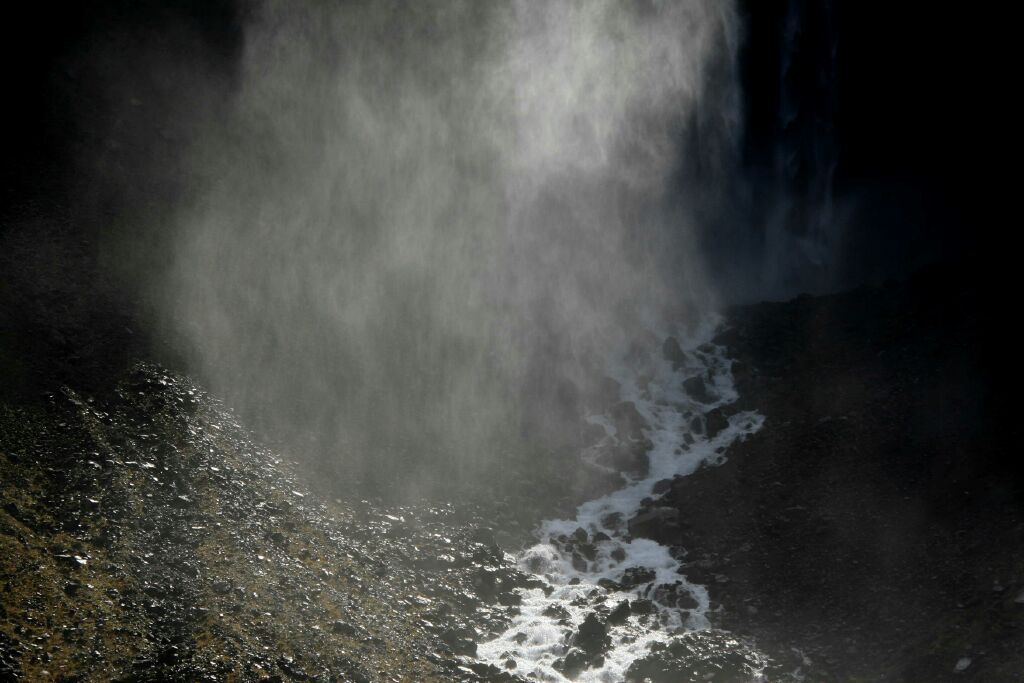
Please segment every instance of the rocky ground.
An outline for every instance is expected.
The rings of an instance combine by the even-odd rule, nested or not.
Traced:
[[[998,290],[977,271],[937,267],[907,282],[842,294],[737,308],[720,340],[730,349],[741,400],[732,410],[755,408],[767,416],[762,430],[730,451],[726,463],[658,486],[663,493],[632,523],[633,532],[679,546],[688,566],[687,578],[707,584],[718,607],[714,624],[751,638],[770,653],[796,648],[813,664],[811,679],[831,681],[1018,681],[1024,668],[1024,491],[1009,384],[1013,354]]]
[[[122,380],[113,399],[99,402],[68,389],[35,406],[0,406],[0,578],[0,678],[32,680],[294,680],[395,681],[507,680],[512,678],[474,661],[475,642],[501,626],[518,601],[511,590],[534,582],[509,566],[487,524],[518,525],[499,500],[485,510],[469,505],[393,507],[371,501],[326,502],[312,495],[280,457],[255,445],[227,411],[186,380],[153,366],[139,365]]]

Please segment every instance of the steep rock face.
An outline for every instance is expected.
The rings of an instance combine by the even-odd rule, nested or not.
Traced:
[[[736,309],[722,338],[734,359],[740,409],[755,408],[767,416],[763,430],[729,450],[726,463],[662,485],[666,492],[631,522],[631,532],[685,547],[688,579],[706,584],[723,609],[715,624],[781,647],[797,647],[840,681],[863,675],[873,680],[1014,680],[1024,663],[1018,644],[1024,639],[1024,605],[1014,600],[1024,587],[1024,519],[1021,502],[1022,467],[1013,455],[1014,422],[1009,410],[1004,311],[995,295],[963,271],[933,270],[905,284]],[[655,510],[674,523],[659,526]],[[953,673],[964,657],[971,665]]]

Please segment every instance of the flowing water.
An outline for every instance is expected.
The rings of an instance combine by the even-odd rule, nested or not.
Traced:
[[[573,678],[582,681],[622,681],[630,663],[647,654],[652,643],[668,641],[675,633],[708,628],[709,595],[706,587],[689,582],[673,550],[650,539],[631,537],[626,523],[640,510],[642,501],[653,497],[657,482],[724,462],[729,445],[760,429],[764,417],[753,411],[740,411],[730,416],[727,427],[709,436],[704,424],[707,413],[738,399],[725,349],[711,342],[720,322],[710,318],[681,342],[683,357],[674,363],[656,351],[621,354],[609,375],[621,384],[621,401],[631,401],[646,423],[645,435],[653,445],[648,453],[649,471],[643,478],[625,477],[623,488],[579,506],[575,519],[546,520],[538,531],[538,542],[516,558],[521,569],[540,576],[553,590],[523,589],[521,611],[505,633],[479,647],[479,658],[504,667],[513,659],[516,673],[554,681],[570,680],[555,668],[566,652],[568,640],[599,605],[614,608],[627,600],[633,603],[632,615],[609,629],[612,644],[601,660]],[[589,421],[604,426],[608,441],[618,438],[609,416],[593,415]],[[684,382],[700,376],[706,389],[699,399],[684,389]]]

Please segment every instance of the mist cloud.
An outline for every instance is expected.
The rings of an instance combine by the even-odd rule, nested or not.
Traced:
[[[714,124],[697,115],[706,98],[710,76],[735,48],[736,21],[731,4],[708,0],[671,2],[263,2],[251,13],[245,31],[239,88],[227,112],[188,154],[195,199],[176,213],[168,275],[159,282],[167,321],[187,342],[205,379],[269,431],[367,474],[399,464],[415,472],[423,463],[468,473],[484,467],[510,443],[569,440],[606,352],[654,321],[712,301],[693,250],[688,216],[668,208],[669,180],[687,154],[686,127],[699,119],[728,141],[738,118],[724,116]]]

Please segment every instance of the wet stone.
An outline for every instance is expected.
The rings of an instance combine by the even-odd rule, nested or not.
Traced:
[[[572,648],[564,657],[557,660],[553,663],[553,667],[571,679],[575,678],[584,670],[588,667],[590,659],[586,653],[577,648]]]
[[[658,506],[644,509],[629,521],[628,525],[630,534],[635,537],[651,538],[653,540],[670,544],[680,528],[679,517],[679,512],[674,508],[666,506]]]
[[[717,683],[730,683],[753,680],[764,667],[766,662],[764,657],[728,633],[715,631],[684,633],[667,644],[657,643],[652,646],[650,654],[633,662],[627,670],[625,679],[629,683],[676,683],[681,680],[710,681]]]
[[[545,608],[542,614],[543,616],[554,619],[569,619],[569,612],[561,605],[553,604]],[[524,641],[525,639],[525,633],[524,635]]]
[[[586,572],[588,568],[587,562],[578,552],[573,552],[571,560],[573,568],[577,571],[582,572]]]
[[[457,655],[471,656],[475,656],[477,647],[473,639],[476,635],[471,629],[465,628],[450,628],[442,632],[440,636],[441,640]]]
[[[650,600],[645,598],[632,601],[630,604],[631,612],[635,614],[646,615],[652,614],[657,611],[654,603]]]
[[[656,577],[656,573],[653,569],[637,566],[626,569],[620,582],[624,588],[634,588],[643,584],[649,583],[654,581]]]
[[[664,342],[662,348],[662,354],[665,360],[669,361],[672,365],[673,370],[678,371],[684,367],[686,362],[686,357],[678,341],[675,337],[669,336]]]
[[[596,614],[590,613],[585,619],[572,639],[573,646],[580,649],[592,658],[604,653],[610,644],[611,640],[607,633],[607,627]]]
[[[677,607],[683,609],[695,609],[698,605],[696,600],[690,592],[684,588],[681,582],[677,582],[672,584],[661,584],[654,589],[652,597],[656,601],[664,605]]]
[[[609,614],[607,618],[607,623],[614,625],[620,625],[626,622],[632,611],[628,600],[624,600],[617,605]]]
[[[331,629],[333,633],[351,637],[355,636],[357,633],[357,629],[350,624],[342,620],[337,620],[332,623]]]
[[[684,390],[689,397],[701,403],[714,403],[714,398],[710,393],[706,385],[704,378],[700,376],[696,376],[684,380],[682,384]]]

